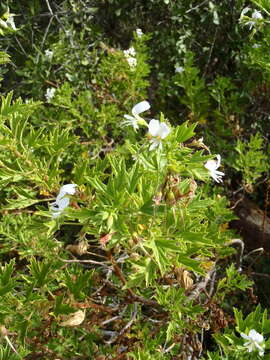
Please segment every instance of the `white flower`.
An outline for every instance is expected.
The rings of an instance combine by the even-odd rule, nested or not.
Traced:
[[[5,20],[0,19],[0,27],[7,29],[7,28],[11,28],[11,29],[16,31],[17,29],[14,20],[14,16],[15,14],[9,12],[9,8],[6,13],[2,16]]]
[[[136,52],[134,47],[130,47],[129,49],[123,51],[125,55],[125,56],[129,56],[136,57]]]
[[[14,20],[14,17],[11,13],[10,15],[6,21],[6,24],[14,30],[17,30]]]
[[[159,120],[152,119],[149,124],[148,126],[149,134],[153,136],[154,138],[150,140],[151,144],[149,150],[151,151],[158,147],[162,147],[162,139],[166,138],[169,134],[171,130],[170,129],[167,125],[166,123],[158,121]]]
[[[46,49],[45,52],[45,56],[50,62],[52,59],[53,55],[53,51],[51,51],[48,49]]]
[[[263,19],[263,17],[260,11],[256,10],[254,10],[251,16],[251,18],[247,16],[246,15],[247,12],[251,10],[251,8],[247,7],[245,7],[242,11],[240,17],[240,22],[242,22],[245,24],[243,25],[248,25],[250,30],[256,25],[257,21],[259,21]],[[249,19],[251,20],[248,20]]]
[[[137,65],[136,52],[134,48],[135,47],[131,47],[127,50],[124,50],[123,52],[128,62],[131,69],[135,69],[136,65]]]
[[[70,195],[74,195],[76,191],[77,184],[68,184],[64,185],[60,188],[59,195],[57,196],[62,197],[61,195],[69,194]]]
[[[49,101],[50,103],[50,101],[54,96],[56,89],[54,88],[48,88],[46,91],[45,97],[48,103]]]
[[[258,350],[259,351],[259,355],[262,356],[264,355],[264,347],[263,341],[264,343],[264,337],[256,331],[253,329],[251,329],[248,335],[241,333],[241,337],[248,341],[244,343],[244,346],[247,347],[248,352],[250,353],[250,352]]]
[[[67,206],[68,207],[70,200],[68,196],[66,195],[74,195],[76,191],[77,184],[66,184],[61,187],[54,203],[50,204],[50,207],[52,211],[52,217],[55,218],[61,215],[61,214]]]
[[[123,122],[123,125],[126,126],[130,125],[133,126],[134,130],[136,130],[139,128],[139,124],[146,125],[147,125],[144,119],[143,119],[138,115],[141,113],[146,111],[150,109],[150,105],[149,102],[145,101],[142,101],[134,106],[131,111],[133,116],[132,116],[125,114],[124,116],[126,120],[126,121]]]
[[[176,74],[177,73],[181,73],[184,72],[184,67],[180,66],[177,66],[175,69]]]
[[[242,11],[240,17],[240,21],[250,9],[249,7],[245,7]]]
[[[136,33],[138,37],[142,37],[143,33],[141,29],[139,28],[137,28],[136,31]]]
[[[133,57],[127,57],[127,60],[129,65],[131,69],[134,69],[137,65],[137,59]]]
[[[216,156],[217,160],[218,161],[214,160],[208,160],[205,165],[204,165],[207,170],[208,168],[211,177],[217,182],[222,182],[222,176],[226,175],[224,173],[217,170],[219,168],[221,161],[221,156],[219,155]]]
[[[258,20],[264,19],[263,18],[263,17],[260,11],[256,10],[254,10],[252,14],[252,18]]]
[[[5,21],[0,18],[0,27],[4,28],[4,29],[8,28],[8,26]]]

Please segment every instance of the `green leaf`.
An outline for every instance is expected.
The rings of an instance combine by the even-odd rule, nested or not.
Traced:
[[[203,276],[205,275],[205,271],[200,267],[200,265],[199,261],[183,256],[185,255],[180,255],[178,258],[178,262],[183,265],[188,269],[197,273]]]
[[[58,296],[55,297],[55,307],[53,312],[55,315],[56,316],[63,314],[67,314],[66,315],[70,314],[74,312],[74,308],[67,304],[65,304],[63,303],[65,296],[63,293],[62,295]]]
[[[188,125],[188,121],[184,123],[176,128],[175,133],[176,131],[176,140],[181,143],[185,142],[187,140],[193,136],[195,135],[195,134],[194,130],[197,124],[196,123],[189,126]]]

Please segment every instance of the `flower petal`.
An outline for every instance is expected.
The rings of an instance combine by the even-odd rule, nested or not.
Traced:
[[[184,72],[184,67],[180,66],[177,66],[175,69],[176,74],[177,73],[181,73]]]
[[[52,217],[55,218],[61,215],[62,211],[67,207],[68,207],[70,200],[68,197],[63,197],[63,198],[57,201],[56,201],[50,205],[50,209],[52,210]]]
[[[160,126],[159,135],[162,139],[166,138],[169,134],[171,130],[167,125],[166,123],[161,123]]]
[[[135,105],[132,109],[132,114],[135,116],[143,112],[148,110],[149,108],[150,110],[150,106],[149,102],[145,101],[143,101]]]
[[[61,211],[65,209],[67,207],[68,207],[70,200],[68,197],[64,197],[58,201],[56,201],[56,205],[58,205],[58,210],[62,210]]]
[[[126,114],[125,113],[124,118],[127,118],[125,119],[132,121],[137,119],[132,116]]]
[[[139,28],[137,28],[136,31],[137,36],[140,37],[144,34],[143,33],[141,29]]]
[[[221,157],[218,153],[216,156],[217,160],[216,165],[216,169],[220,167],[221,161]]]
[[[149,141],[152,143],[151,144],[149,148],[149,151],[151,151],[155,149],[161,145],[161,141],[157,139],[153,139]]]
[[[258,20],[263,19],[263,17],[260,11],[256,10],[254,10],[254,12],[252,14],[252,18],[255,19],[260,19]]]
[[[260,343],[264,341],[264,337],[255,330],[253,329],[251,329],[249,333],[249,337],[255,342]]]
[[[211,172],[211,174],[215,174],[215,176],[221,179],[222,179],[222,178],[225,174],[224,173],[217,170],[215,170]]]
[[[249,7],[245,7],[242,11],[240,17],[242,17],[251,9]]]
[[[67,194],[74,195],[76,191],[76,187],[79,185],[76,184],[65,184],[67,185],[63,185],[60,189],[59,194]]]
[[[255,347],[260,351],[264,351],[263,347],[258,344],[258,342],[254,342]]]
[[[204,167],[210,171],[214,171],[216,168],[216,161],[214,160],[208,160],[204,165]]]
[[[153,136],[159,136],[160,126],[160,122],[158,120],[152,119],[149,123],[148,127],[149,131],[149,133]]]

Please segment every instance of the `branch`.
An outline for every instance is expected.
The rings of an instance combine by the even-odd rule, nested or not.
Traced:
[[[103,267],[107,269],[111,269],[110,266],[107,265],[101,262],[96,261],[92,260],[78,260],[80,259],[68,260],[62,259],[60,260],[66,263],[88,263],[98,265]]]
[[[200,294],[203,289],[204,291],[206,287],[212,276],[215,272],[215,265],[210,272],[207,273],[205,278],[200,282],[199,282],[195,288],[190,294],[187,298],[189,300],[193,300],[197,298]]]
[[[237,270],[241,270],[242,261],[243,257],[244,247],[244,242],[240,239],[232,239],[231,241],[226,244],[226,245],[230,246],[233,245],[237,245],[239,248],[237,261],[236,266],[237,266]]]
[[[112,344],[118,340],[119,338],[123,336],[126,331],[127,330],[131,327],[136,318],[138,309],[138,305],[139,304],[135,303],[131,319],[118,334],[114,336],[108,341],[105,342],[108,344]]]
[[[110,250],[107,254],[108,258],[109,259],[113,266],[114,271],[117,277],[119,278],[123,285],[126,285],[127,282],[120,268],[112,255],[111,251]],[[158,307],[160,307],[160,306],[156,301],[143,298],[144,297],[135,294],[132,289],[127,288],[127,290],[130,295],[133,299],[134,300],[147,305]]]

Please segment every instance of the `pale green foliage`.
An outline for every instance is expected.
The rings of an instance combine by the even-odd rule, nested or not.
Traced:
[[[0,231],[3,246],[0,252],[4,255],[9,251],[16,251],[20,257],[28,260],[27,272],[11,275],[12,264],[9,264],[2,276],[5,284],[2,290],[5,310],[1,317],[5,323],[9,315],[9,326],[18,329],[24,341],[32,329],[39,326],[47,311],[53,311],[56,317],[77,310],[73,299],[83,300],[95,291],[95,285],[89,282],[89,277],[98,276],[102,268],[97,267],[90,272],[81,273],[76,267],[62,271],[63,261],[66,256],[62,248],[65,243],[73,243],[76,238],[95,239],[95,244],[104,233],[109,236],[102,248],[113,252],[116,258],[127,257],[121,267],[127,282],[121,292],[131,289],[147,300],[156,299],[157,305],[171,314],[161,330],[163,340],[171,341],[174,335],[188,328],[191,333],[195,331],[193,322],[205,309],[189,301],[183,288],[179,287],[167,290],[162,284],[167,275],[172,273],[173,268],[183,267],[192,274],[202,277],[206,274],[205,266],[221,249],[230,234],[220,231],[220,226],[233,216],[224,206],[224,199],[211,199],[194,185],[196,180],[207,180],[209,175],[203,164],[212,156],[205,156],[201,150],[195,150],[186,143],[194,135],[195,125],[183,124],[171,129],[169,136],[163,140],[163,148],[149,151],[149,141],[142,133],[120,145],[103,158],[92,159],[86,152],[85,145],[80,144],[80,138],[74,134],[76,123],[61,116],[58,125],[40,129],[36,124],[38,111],[43,105],[37,102],[24,103],[19,99],[12,102],[12,94],[2,97],[1,112],[1,160],[0,181],[5,198],[2,208],[5,213]],[[62,183],[71,181],[79,185],[79,193],[74,198],[76,208],[71,207],[58,219],[52,219],[47,205]],[[77,104],[71,96],[70,87],[65,84],[55,95],[53,106],[64,106],[67,114],[71,114],[81,121],[77,129],[82,129],[87,140],[86,119],[89,107],[77,109]],[[53,296],[49,305],[46,293],[59,289],[63,283],[65,289],[60,296]],[[23,280],[23,291],[18,293],[16,283]],[[65,165],[71,162],[72,169],[66,174]],[[16,307],[20,309],[15,316],[11,315]],[[44,303],[43,312],[39,312],[40,305]],[[156,345],[151,352],[156,355]],[[169,122],[161,115],[160,120]],[[41,261],[35,256],[43,256]],[[240,274],[237,283],[242,280]],[[111,301],[119,301],[111,297]]]
[[[250,140],[248,143],[238,140],[235,149],[238,154],[234,161],[232,165],[236,170],[242,172],[242,181],[245,186],[256,185],[257,180],[261,177],[263,173],[267,173],[269,170],[269,163],[268,158],[264,151],[264,138],[257,133],[256,135],[251,135]]]
[[[0,54],[0,65],[1,65],[10,61],[10,56],[4,52],[1,51]]]
[[[181,87],[185,90],[185,96],[181,97],[180,101],[188,107],[190,111],[189,117],[197,121],[205,121],[208,112],[209,104],[209,96],[206,90],[206,85],[204,79],[200,76],[198,68],[194,64],[194,53],[188,52],[185,57],[184,68],[183,72],[179,73],[174,76],[174,80],[175,84]]]

